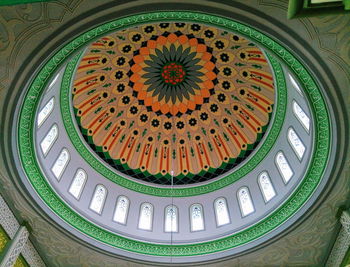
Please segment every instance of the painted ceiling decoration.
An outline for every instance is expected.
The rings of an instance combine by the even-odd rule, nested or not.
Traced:
[[[327,167],[331,162],[333,127],[326,99],[317,82],[296,56],[274,39],[251,27],[225,17],[186,11],[168,12],[164,11],[129,16],[102,24],[78,36],[59,49],[57,53],[47,60],[31,81],[18,108],[17,151],[29,191],[52,219],[60,222],[60,226],[82,240],[108,253],[154,263],[189,263],[213,260],[238,254],[255,247],[279,234],[301,217],[317,197]],[[167,186],[173,182],[177,186]]]
[[[75,116],[83,135],[95,152],[116,169],[127,175],[149,182],[163,184],[188,184],[206,181],[226,172],[234,167],[248,156],[264,135],[271,117],[275,94],[272,70],[262,50],[253,43],[239,35],[217,28],[198,23],[169,22],[142,25],[122,30],[102,37],[91,44],[86,50],[79,63],[74,79],[72,91]]]

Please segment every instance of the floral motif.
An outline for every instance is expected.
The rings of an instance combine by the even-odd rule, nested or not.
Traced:
[[[146,60],[145,63],[148,66],[143,69],[146,73],[140,77],[145,78],[145,85],[149,85],[147,89],[148,92],[152,92],[152,96],[158,97],[158,101],[162,101],[164,97],[167,104],[170,100],[174,105],[177,100],[182,101],[185,97],[188,101],[190,98],[190,94],[194,95],[196,91],[200,90],[199,84],[202,83],[201,77],[205,74],[201,72],[202,66],[196,64],[201,60],[195,57],[197,53],[191,52],[190,48],[183,49],[183,46],[178,46],[176,49],[173,43],[168,50],[166,46],[161,50],[155,49],[156,56],[151,54],[151,60]]]
[[[181,22],[160,22],[123,30],[92,43],[81,59],[73,83],[73,102],[78,123],[85,138],[93,149],[97,150],[107,163],[119,171],[143,181],[168,185],[172,180],[174,184],[191,184],[211,179],[230,170],[247,156],[256,146],[265,132],[271,116],[274,98],[274,89],[273,78],[270,67],[261,50],[249,41],[240,37],[238,48],[232,34],[216,28],[197,23],[192,24]],[[115,46],[102,49],[100,42],[114,42]]]
[[[327,157],[329,153],[329,133],[328,120],[322,121],[323,124],[317,122],[315,131],[323,130],[322,134],[315,135],[322,146],[317,146],[314,154],[316,155],[310,165],[310,170],[305,178],[305,184],[309,185],[297,188],[297,194],[295,194],[287,201],[272,215],[262,222],[248,228],[243,231],[227,237],[198,245],[180,246],[176,247],[158,246],[151,245],[128,239],[122,238],[109,232],[96,228],[96,226],[80,217],[66,206],[62,204],[47,183],[38,168],[34,168],[32,163],[36,160],[34,156],[35,154],[30,145],[32,141],[30,137],[27,133],[27,128],[34,120],[33,116],[36,105],[40,98],[40,94],[43,92],[45,83],[58,67],[58,62],[62,62],[63,55],[69,57],[63,53],[57,53],[53,59],[48,64],[48,71],[43,71],[36,77],[30,90],[22,111],[19,128],[19,147],[21,155],[25,156],[26,160],[23,161],[25,172],[36,190],[45,202],[56,213],[64,219],[77,227],[89,236],[116,247],[128,249],[136,253],[146,253],[159,256],[167,256],[171,255],[186,256],[193,256],[193,254],[206,253],[214,248],[223,250],[238,246],[250,241],[258,238],[262,235],[274,229],[276,225],[280,225],[297,211],[311,195],[314,191],[322,177],[323,171],[326,165]],[[252,39],[257,39],[261,38],[263,43],[268,43],[270,49],[278,54],[283,54],[281,57],[290,67],[294,64],[300,64],[283,49],[279,48],[270,38],[258,33],[251,34],[250,31],[247,31]],[[318,101],[312,104],[312,109],[320,113],[323,117],[328,118],[327,111],[323,101]],[[218,183],[223,179],[204,186],[208,189],[199,192],[198,187],[185,188],[192,190],[191,193],[196,194],[205,192],[209,192],[219,187]],[[301,70],[297,74],[301,81],[311,81],[310,76],[301,64]],[[184,188],[178,188],[174,190],[176,196],[183,196]],[[312,91],[318,95],[321,95],[315,84],[311,83]],[[123,19],[121,23],[115,23],[115,25],[126,25],[133,20]],[[159,188],[144,187],[153,194],[157,190],[162,190]],[[194,20],[198,20],[200,16],[191,13],[189,17]],[[75,44],[71,43],[68,51],[75,51]],[[70,116],[69,107],[64,112],[68,119]],[[122,177],[119,181],[125,185],[128,181]],[[212,16],[205,16],[206,21],[214,20]],[[224,24],[221,19],[216,19],[218,25]],[[74,132],[73,123],[70,126],[70,134]],[[86,39],[96,37],[90,33],[86,37]],[[141,14],[134,23],[142,21]],[[247,28],[244,26],[241,31],[243,34]],[[104,27],[105,32],[113,27]],[[103,32],[102,28],[94,34]],[[68,104],[69,95],[67,94],[66,99]],[[170,12],[172,20],[174,14]],[[325,147],[328,149],[321,149],[318,147]],[[112,245],[109,240],[114,240]],[[70,82],[66,84],[67,89]],[[283,81],[280,86],[283,87]],[[160,16],[156,14],[153,16]]]
[[[167,116],[180,116],[200,108],[203,103],[208,102],[209,96],[215,93],[214,88],[217,83],[217,75],[218,71],[215,65],[216,60],[214,56],[210,53],[211,49],[206,46],[203,39],[196,38],[192,35],[185,35],[178,31],[174,33],[164,32],[162,35],[155,37],[143,44],[134,57],[130,62],[131,70],[129,73],[131,82],[129,84],[134,90],[134,95],[151,110]],[[169,27],[168,23],[161,23],[160,28]],[[131,71],[133,69],[140,70],[137,72]]]

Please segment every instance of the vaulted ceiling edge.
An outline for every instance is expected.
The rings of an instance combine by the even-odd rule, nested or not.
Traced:
[[[321,93],[313,79],[303,65],[295,59],[293,55],[275,41],[259,32],[239,23],[220,17],[200,13],[180,12],[158,12],[141,15],[137,15],[115,21],[101,26],[82,35],[67,45],[60,51],[45,65],[31,85],[24,102],[20,117],[18,142],[23,166],[29,179],[34,187],[46,203],[57,214],[66,221],[84,233],[107,244],[131,251],[146,254],[162,256],[184,256],[197,255],[219,251],[235,247],[255,239],[265,234],[282,223],[296,212],[310,197],[319,183],[326,165],[330,150],[330,143],[331,139],[329,115]],[[32,131],[34,115],[41,94],[52,74],[64,60],[87,42],[92,40],[101,34],[116,28],[121,28],[151,20],[158,21],[174,20],[187,21],[197,21],[236,31],[273,51],[275,56],[290,68],[302,84],[310,102],[315,122],[315,147],[310,166],[304,179],[292,196],[282,206],[261,222],[237,234],[217,240],[195,245],[182,245],[172,246],[144,243],[120,237],[97,227],[85,220],[75,213],[55,195],[43,177],[37,164],[32,142]],[[277,77],[279,63],[271,57],[270,60],[275,67]],[[184,194],[181,190],[179,195]],[[281,86],[284,87],[283,80]]]

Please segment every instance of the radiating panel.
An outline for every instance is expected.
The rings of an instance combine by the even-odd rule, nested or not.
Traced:
[[[100,155],[100,147],[108,157],[102,157],[106,164],[127,176],[131,176],[143,182],[164,185],[189,185],[218,178],[221,174],[228,174],[233,167],[232,163],[238,158],[242,161],[248,157],[247,148],[252,149],[262,141],[261,137],[268,131],[276,105],[275,98],[277,90],[273,71],[266,53],[252,42],[222,29],[214,29],[206,25],[183,23],[178,28],[178,23],[170,22],[147,27],[146,31],[152,28],[152,32],[145,32],[145,26],[135,26],[131,31],[123,31],[113,36],[106,36],[100,44],[92,44],[87,48],[77,64],[77,70],[72,81],[72,107],[77,128],[85,139],[89,140],[90,148]],[[117,42],[114,38],[125,40]],[[132,69],[127,62],[132,62]]]
[[[289,128],[288,133],[288,140],[292,147],[294,151],[300,160],[301,160],[304,154],[306,148],[305,147],[305,146],[297,134],[294,130],[293,128]]]
[[[295,80],[292,75],[289,74],[289,77],[292,84],[295,89],[302,95],[303,95],[301,90],[299,86]]]
[[[304,111],[299,105],[296,101],[293,101],[293,111],[295,115],[300,122],[307,131],[308,132],[309,132],[310,126],[310,120],[309,118]]]
[[[279,171],[285,183],[288,183],[291,178],[293,175],[293,171],[290,166],[287,160],[282,152],[278,152],[276,156],[276,163]]]
[[[123,196],[119,196],[117,202],[115,211],[113,219],[115,221],[122,224],[126,224],[127,217],[128,213],[129,205],[129,200],[127,197]]]
[[[259,175],[258,180],[259,185],[265,200],[265,202],[267,202],[271,200],[276,194],[276,193],[272,184],[269,176],[267,172],[264,171]]]
[[[61,176],[69,161],[70,156],[68,151],[67,149],[63,149],[51,169],[57,180],[60,180]]]
[[[107,189],[102,185],[97,185],[93,196],[90,205],[90,209],[100,214],[102,211],[103,207],[107,194]]]
[[[43,154],[46,156],[49,151],[56,140],[58,136],[58,126],[55,124],[54,124],[41,142],[40,144]]]
[[[148,230],[152,230],[153,211],[153,207],[152,204],[148,203],[143,203],[141,206],[140,210],[139,223],[138,225],[139,229]]]
[[[229,213],[228,211],[227,204],[225,198],[219,198],[215,200],[214,205],[216,217],[217,226],[225,225],[226,224],[230,223]]]
[[[178,232],[178,211],[177,207],[173,205],[170,205],[166,207],[165,212],[165,232]]]
[[[41,110],[38,115],[37,120],[37,126],[40,127],[44,121],[48,118],[52,111],[53,110],[55,101],[53,96],[45,105]]]
[[[246,216],[254,212],[255,211],[254,207],[249,191],[247,187],[243,187],[238,190],[238,198],[242,215],[242,216]]]
[[[199,204],[195,204],[191,206],[190,211],[191,227],[191,231],[199,231],[204,230],[204,222],[203,209],[201,205]]]
[[[76,199],[79,199],[84,186],[86,182],[87,177],[86,172],[82,169],[78,169],[70,186],[69,191]]]

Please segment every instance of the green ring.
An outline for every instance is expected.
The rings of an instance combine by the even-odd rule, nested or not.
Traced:
[[[74,58],[68,65],[64,73],[61,88],[60,102],[63,121],[67,133],[71,141],[75,148],[81,156],[93,169],[106,178],[115,183],[131,190],[145,194],[162,197],[165,196],[182,197],[186,197],[204,194],[218,190],[227,186],[242,178],[252,171],[265,157],[269,152],[275,143],[278,137],[283,124],[286,111],[287,93],[284,76],[280,64],[272,57],[267,53],[268,58],[270,62],[276,79],[277,97],[275,114],[278,114],[271,123],[271,129],[266,133],[266,137],[256,150],[252,156],[247,159],[244,163],[233,172],[216,180],[205,183],[207,184],[181,188],[159,187],[155,184],[143,184],[134,180],[124,178],[106,166],[104,162],[98,159],[87,147],[85,141],[81,138],[73,121],[73,117],[70,111],[71,82],[78,63],[78,58]]]
[[[330,152],[331,133],[329,115],[325,102],[317,86],[305,68],[285,49],[270,38],[244,25],[225,18],[193,12],[157,12],[127,17],[105,24],[78,37],[68,44],[46,63],[32,83],[27,93],[19,116],[18,137],[19,152],[23,168],[32,186],[52,211],[77,230],[105,244],[128,251],[156,256],[177,257],[200,255],[222,251],[242,245],[254,240],[268,233],[283,223],[300,209],[311,196],[319,184],[327,164]],[[315,142],[314,151],[305,177],[298,187],[285,203],[260,222],[233,235],[212,241],[186,245],[166,245],[147,243],[126,238],[102,229],[80,216],[61,200],[48,183],[41,171],[36,158],[33,140],[33,131],[35,115],[41,95],[52,74],[65,59],[77,49],[101,34],[117,28],[127,27],[144,22],[163,20],[175,20],[196,21],[210,24],[246,34],[275,53],[284,63],[292,69],[303,85],[313,113],[315,129]]]

